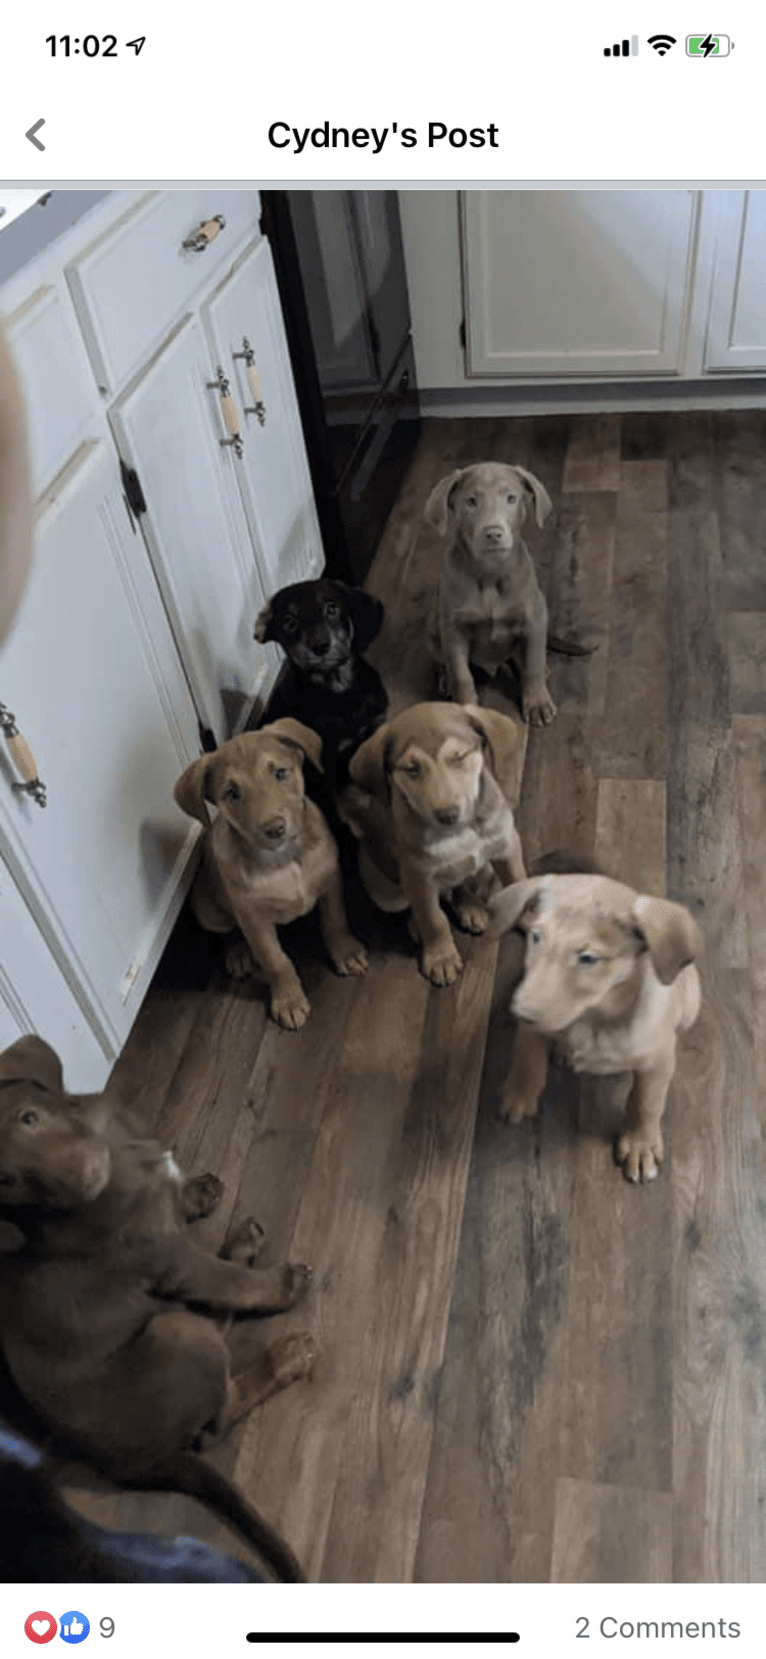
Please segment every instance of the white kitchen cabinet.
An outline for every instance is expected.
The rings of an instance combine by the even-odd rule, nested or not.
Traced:
[[[199,748],[195,710],[176,665],[172,639],[157,596],[150,612],[132,577],[132,564],[145,557],[128,520],[113,457],[103,444],[91,444],[81,450],[38,508],[34,567],[20,616],[3,650],[0,677],[4,701],[33,750],[48,795],[45,809],[12,787],[12,768],[4,761],[0,794],[0,848],[26,894],[59,967],[90,1009],[92,1026],[104,1047],[116,1055],[128,1031],[155,961],[155,946],[177,906],[180,876],[194,843],[194,828],[174,804],[171,785]]]
[[[109,418],[121,458],[137,473],[146,508],[139,519],[200,716],[220,743],[244,708],[248,710],[266,671],[263,658],[258,665],[252,625],[266,597],[235,474],[241,464],[232,447],[220,443],[226,437],[213,359],[199,319],[188,315],[168,342],[110,409]]]
[[[722,191],[709,193],[711,213],[711,232],[714,244],[709,316],[705,343],[704,366],[708,373],[766,372],[766,193],[761,191]]]
[[[0,655],[0,696],[32,748],[49,795],[44,809],[12,787],[16,774],[0,739],[0,1046],[33,1029],[59,1048],[73,1089],[101,1087],[128,1033],[193,873],[199,828],[175,807],[172,787],[210,729],[218,742],[243,725],[257,698],[265,700],[278,671],[279,653],[253,641],[253,623],[266,598],[280,585],[319,572],[324,562],[270,252],[259,232],[257,192],[111,192],[26,263],[7,258],[0,303],[25,390],[37,502],[34,569],[16,626]],[[267,424],[244,415],[247,364],[233,356],[249,340],[262,381]],[[242,411],[243,456],[227,444],[217,370],[220,363]],[[181,246],[200,221],[219,212],[226,224],[200,254]]]
[[[461,196],[467,376],[539,377],[663,375],[680,371],[692,265],[695,195],[692,191],[609,191],[467,191]]]
[[[223,367],[241,417],[242,451],[231,467],[239,487],[266,594],[270,595],[287,580],[298,581],[317,576],[325,565],[308,464],[304,445],[271,252],[264,239],[249,250],[203,308],[202,317],[211,344],[211,360]],[[253,386],[255,376],[259,398],[256,402]]]

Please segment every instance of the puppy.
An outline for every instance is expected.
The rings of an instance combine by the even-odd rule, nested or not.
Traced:
[[[488,924],[484,899],[496,875],[503,884],[524,879],[522,850],[509,803],[502,789],[503,774],[519,744],[518,724],[491,709],[427,702],[409,708],[378,729],[356,753],[350,763],[350,779],[367,795],[347,791],[338,803],[341,814],[361,842],[359,873],[373,901],[385,910],[410,909],[422,946],[422,973],[438,986],[452,984],[464,966],[439,899],[449,895],[461,926],[480,934]]]
[[[511,1123],[535,1114],[545,1085],[549,1052],[553,1047],[574,1070],[598,1074],[634,1073],[625,1127],[614,1150],[630,1182],[654,1180],[664,1155],[660,1123],[675,1065],[677,1034],[692,1027],[700,1008],[700,981],[694,962],[698,949],[698,933],[691,914],[680,904],[640,894],[627,886],[600,875],[546,874],[523,881],[490,899],[491,934],[518,929],[526,935],[524,972],[510,1005],[518,1022],[510,1071],[500,1112]]]
[[[228,932],[238,925],[246,944],[232,946],[227,953],[226,968],[236,978],[253,972],[253,960],[269,982],[271,1018],[288,1029],[297,1030],[304,1024],[311,1008],[294,967],[278,942],[277,927],[308,913],[318,904],[323,938],[339,975],[362,975],[369,966],[365,949],[350,933],[345,915],[337,846],[318,807],[303,792],[303,757],[321,770],[321,741],[315,732],[290,718],[232,739],[192,763],[177,781],[173,795],[184,812],[210,826],[208,803],[217,807],[216,818],[206,832],[202,866],[192,890],[192,907],[202,927],[213,932]]]
[[[534,502],[537,524],[542,527],[553,507],[543,484],[526,469],[495,463],[482,463],[452,472],[438,483],[425,506],[426,519],[448,540],[442,561],[438,599],[429,623],[429,646],[445,668],[447,695],[462,704],[476,704],[477,692],[470,666],[473,662],[493,677],[508,661],[515,661],[521,673],[521,707],[524,720],[535,726],[549,724],[557,711],[546,684],[546,643],[568,655],[591,655],[586,649],[548,635],[547,609],[530,554],[519,533],[530,504]]]
[[[311,1270],[299,1264],[253,1267],[264,1236],[255,1222],[244,1223],[223,1260],[191,1242],[185,1221],[211,1212],[223,1191],[213,1175],[185,1181],[172,1156],[101,1096],[68,1097],[57,1054],[39,1038],[27,1036],[0,1054],[0,1218],[15,1236],[0,1255],[0,1343],[11,1378],[24,1400],[72,1455],[83,1457],[100,1473],[130,1487],[181,1491],[204,1502],[259,1549],[282,1576],[303,1578],[295,1558],[226,1478],[189,1449],[224,1432],[259,1403],[311,1370],[314,1345],[307,1334],[282,1338],[236,1379],[232,1375],[224,1331],[234,1314],[278,1312],[293,1305],[308,1287]]]
[[[291,716],[318,732],[322,740],[323,765],[332,788],[346,784],[349,755],[368,737],[387,713],[387,696],[380,677],[362,655],[380,630],[385,612],[379,599],[336,580],[323,579],[290,585],[276,593],[258,616],[253,635],[259,642],[276,641],[289,658],[287,670],[277,687],[269,707],[269,719]]]

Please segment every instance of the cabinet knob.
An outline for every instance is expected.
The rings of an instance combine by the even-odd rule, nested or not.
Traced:
[[[195,231],[185,238],[182,244],[182,248],[187,251],[202,252],[211,244],[225,227],[225,219],[223,215],[219,214],[208,220],[201,222]]]
[[[37,765],[29,745],[16,726],[15,716],[0,702],[0,726],[14,765],[24,781],[12,783],[12,789],[17,792],[29,794],[43,809],[47,803],[46,788],[39,778]]]
[[[220,439],[219,443],[224,447],[232,447],[238,458],[242,458],[243,448],[239,410],[231,394],[229,384],[219,364],[216,371],[217,379],[207,383],[207,388],[219,391],[224,424],[230,437]]]
[[[256,416],[261,426],[265,426],[266,416],[266,407],[262,397],[261,381],[259,372],[255,364],[255,355],[247,337],[243,337],[243,349],[232,354],[234,359],[243,359],[246,364],[246,372],[249,389],[253,400],[253,405],[244,407],[245,416],[251,414]]]

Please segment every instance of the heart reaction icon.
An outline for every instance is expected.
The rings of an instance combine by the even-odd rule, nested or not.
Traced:
[[[55,1617],[48,1612],[39,1610],[30,1614],[24,1624],[25,1633],[31,1641],[39,1644],[48,1642],[56,1636],[58,1627]]]

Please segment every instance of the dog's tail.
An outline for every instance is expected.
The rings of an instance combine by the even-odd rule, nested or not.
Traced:
[[[575,658],[590,657],[598,647],[585,647],[574,641],[569,641],[554,633],[548,633],[547,638],[547,646],[549,650],[555,653]]]
[[[123,1482],[143,1489],[178,1492],[194,1498],[212,1511],[256,1549],[279,1580],[288,1583],[306,1582],[305,1575],[290,1547],[247,1500],[234,1484],[199,1455],[190,1451],[181,1451],[164,1460],[135,1482]]]

